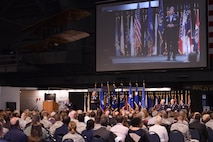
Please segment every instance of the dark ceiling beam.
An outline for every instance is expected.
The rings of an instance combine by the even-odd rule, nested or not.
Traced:
[[[44,15],[45,17],[48,16],[48,13],[45,9],[44,4],[43,6],[39,0],[35,0],[36,4],[37,4],[41,11]]]
[[[6,6],[4,6],[4,7],[0,12],[0,16],[2,16],[7,10],[14,2],[16,0],[11,0],[9,1],[8,2]]]

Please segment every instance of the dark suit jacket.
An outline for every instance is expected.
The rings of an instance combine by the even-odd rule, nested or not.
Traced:
[[[25,133],[24,135],[24,131],[23,133],[20,129],[15,128],[11,128],[5,135],[4,138],[5,140],[13,142],[26,142],[27,141],[27,137]]]
[[[116,134],[114,134],[110,131],[105,128],[106,127],[102,127],[98,129],[93,131],[93,136],[98,135],[102,137],[102,139],[103,137],[105,141],[108,142],[115,142],[115,140],[114,140],[116,136],[114,135]]]
[[[177,14],[174,14],[170,22],[170,16],[166,16],[165,21],[165,35],[167,38],[172,36],[171,35],[175,36],[173,37],[178,37],[179,25],[179,16],[178,18]],[[174,27],[170,28],[166,26],[169,24],[174,24]]]
[[[63,124],[62,126],[56,129],[54,134],[54,138],[57,138],[58,135],[61,135],[62,136],[68,133],[68,125],[67,124]]]
[[[194,120],[194,122],[190,123],[189,126],[190,129],[197,129],[199,131],[200,137],[200,142],[207,142],[208,138],[208,132],[206,127],[204,123],[203,125],[200,121],[197,120]]]

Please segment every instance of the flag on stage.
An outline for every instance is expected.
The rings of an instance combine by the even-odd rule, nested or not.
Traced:
[[[159,3],[159,7],[158,22],[158,32],[159,40],[158,44],[159,42],[158,47],[159,45],[158,49],[159,47],[158,53],[159,51],[159,55],[161,55],[163,51],[162,52],[163,44],[164,41],[163,40],[164,26],[164,21],[163,23],[164,19],[163,7],[163,3],[162,0],[160,0]]]
[[[100,107],[102,110],[103,112],[104,108],[104,93],[103,84],[101,84],[100,98]]]
[[[149,51],[149,55],[152,55],[153,53],[154,39],[153,34],[154,36],[153,31],[153,25],[152,12],[151,5],[151,1],[149,1],[148,14],[148,22],[147,37],[148,47]]]
[[[199,30],[200,23],[199,18],[199,9],[196,9],[195,12],[196,20],[195,24],[194,37],[194,43],[195,41],[194,47],[194,51],[198,53],[200,53],[200,30],[199,32],[200,28]]]
[[[139,99],[138,93],[139,95],[138,90],[138,83],[136,83],[136,88],[134,97],[134,101],[138,106],[139,104],[139,100],[138,97]]]
[[[123,19],[123,15],[121,15],[121,19],[120,32],[120,51],[122,56],[125,56],[125,48],[124,45],[125,47],[124,42],[124,30]]]
[[[116,16],[115,21],[115,46],[116,52],[116,56],[120,56],[120,51],[119,38],[119,21],[120,17],[118,16]]]
[[[124,107],[125,105],[126,100],[123,90],[123,84],[121,82],[121,86],[120,97],[120,109]]]
[[[146,108],[146,100],[145,87],[145,83],[143,81],[142,92],[142,96],[141,100],[142,108]]]
[[[133,110],[134,108],[134,104],[133,97],[132,86],[130,82],[129,85],[129,90],[128,103]]]
[[[116,90],[115,92],[116,87],[114,83],[113,86],[113,93],[112,104],[112,108],[115,109],[118,107],[117,99]]]
[[[135,11],[134,26],[134,44],[135,52],[135,56],[138,56],[140,53],[142,49],[141,34],[141,20],[140,16],[141,18],[140,13],[140,5],[138,2],[137,7],[137,9]]]
[[[107,109],[110,105],[110,89],[109,82],[107,82],[107,87],[106,100],[106,107]]]

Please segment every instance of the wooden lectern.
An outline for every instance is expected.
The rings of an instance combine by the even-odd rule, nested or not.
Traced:
[[[55,101],[49,101],[51,100],[47,101],[44,101],[43,104],[43,110],[48,111],[46,112],[51,113],[53,111],[58,112],[59,108],[58,102],[57,104]]]

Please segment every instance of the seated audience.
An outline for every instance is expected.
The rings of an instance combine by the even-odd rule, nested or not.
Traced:
[[[4,127],[4,119],[2,118],[0,118],[0,129],[1,127],[0,132],[0,138],[3,138],[5,134],[10,130]]]
[[[27,141],[27,137],[26,134],[23,133],[20,128],[19,123],[19,118],[15,117],[13,117],[10,119],[10,123],[11,127],[9,131],[5,134],[4,139],[8,141],[15,142],[25,142]]]
[[[143,124],[142,119],[138,117],[134,117],[131,121],[130,127],[129,128],[128,135],[127,137],[126,135],[125,141],[129,141],[128,138],[128,136],[131,136],[129,137],[135,141],[140,142],[149,142],[148,135],[148,134],[143,128],[142,130]]]
[[[106,115],[102,115],[100,121],[101,127],[98,129],[93,131],[93,136],[96,136],[97,135],[103,138],[105,141],[110,142],[114,142],[116,137],[115,134],[108,130],[107,130],[106,126],[107,127],[109,120],[107,116]]]
[[[56,129],[63,125],[63,121],[62,123],[60,114],[55,114],[54,117],[55,122],[50,128],[50,134],[53,135],[54,134]]]
[[[63,123],[61,127],[56,128],[54,135],[54,138],[57,138],[58,135],[63,136],[68,133],[68,125],[70,121],[70,117],[66,115],[65,114],[62,118],[62,123]]]
[[[210,115],[210,120],[209,121],[205,123],[205,125],[213,130],[213,112],[211,112]]]
[[[126,141],[125,140],[125,138],[128,132],[129,128],[123,125],[124,120],[123,117],[124,116],[119,115],[116,117],[117,123],[117,124],[112,127],[111,127],[110,131],[117,135],[117,137],[120,137],[122,142]]]
[[[77,132],[80,133],[84,130],[86,129],[86,124],[84,122],[84,114],[82,113],[80,114],[78,114],[78,122],[76,123],[77,127]]]
[[[69,132],[63,136],[62,141],[66,140],[67,139],[71,139],[75,142],[85,142],[84,138],[79,134],[77,133],[76,129],[77,127],[75,122],[74,121],[70,121],[68,125],[68,128]]]
[[[93,119],[89,119],[91,120],[87,120],[86,130],[83,130],[81,134],[83,135],[85,140],[87,141],[85,142],[92,142],[93,134],[94,123]]]
[[[162,118],[160,116],[156,116],[155,119],[155,124],[149,128],[149,132],[153,132],[157,133],[160,138],[160,141],[163,142],[168,142],[169,138],[168,137],[168,133],[165,127],[160,125],[162,124]]]
[[[43,111],[41,115],[42,116],[42,120],[40,121],[41,125],[42,123],[44,127],[48,129],[52,126],[52,124],[49,120],[49,113],[45,111]]]
[[[27,129],[24,129],[24,133],[28,136],[30,136],[31,131],[32,127],[33,124],[39,122],[40,124],[40,116],[36,113],[34,113],[33,117],[32,115],[32,120],[29,126],[25,128]],[[42,134],[43,132],[42,138],[45,139],[48,137],[48,131],[44,128],[42,126]]]
[[[171,131],[176,130],[180,131],[180,133],[181,131],[184,137],[184,141],[186,142],[190,142],[191,137],[189,129],[189,127],[183,123],[184,117],[183,115],[179,115],[177,118],[177,122],[172,124],[170,129]]]
[[[200,122],[201,118],[201,114],[197,113],[194,118],[194,121],[193,122],[189,124],[189,128],[192,129],[197,129],[199,131],[200,137],[200,142],[207,142],[208,138],[208,132],[206,127],[205,124],[204,124]]]
[[[42,138],[42,134],[43,136],[42,131],[42,127],[40,123],[38,122],[37,122],[33,124],[31,130],[30,136],[28,138],[28,142],[46,142],[45,139]]]

